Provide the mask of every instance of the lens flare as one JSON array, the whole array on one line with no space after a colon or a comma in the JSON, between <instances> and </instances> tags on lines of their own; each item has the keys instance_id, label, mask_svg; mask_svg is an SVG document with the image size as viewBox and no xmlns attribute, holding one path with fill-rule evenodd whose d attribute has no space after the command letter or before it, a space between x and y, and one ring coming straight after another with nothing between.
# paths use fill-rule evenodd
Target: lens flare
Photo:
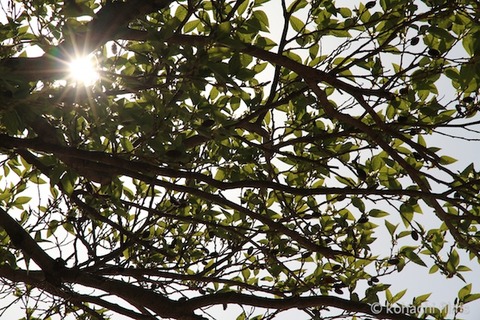
<instances>
[{"instance_id":1,"label":"lens flare","mask_svg":"<svg viewBox=\"0 0 480 320\"><path fill-rule=\"evenodd\" d=\"M96 63L92 58L88 57L77 57L71 61L68 65L69 71L69 78L78 84L82 84L86 86L92 85L99 79L99 75L96 69Z\"/></svg>"}]
</instances>

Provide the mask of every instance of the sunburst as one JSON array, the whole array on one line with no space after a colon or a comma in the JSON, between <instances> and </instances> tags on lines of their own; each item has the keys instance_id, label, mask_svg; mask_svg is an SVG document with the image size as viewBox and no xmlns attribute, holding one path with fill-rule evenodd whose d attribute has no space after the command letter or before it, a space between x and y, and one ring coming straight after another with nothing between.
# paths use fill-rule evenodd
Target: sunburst
<instances>
[{"instance_id":1,"label":"sunburst","mask_svg":"<svg viewBox=\"0 0 480 320\"><path fill-rule=\"evenodd\" d=\"M74 58L68 63L69 75L69 80L74 82L85 86L90 86L94 84L100 78L95 60L91 57L87 56L79 56Z\"/></svg>"}]
</instances>

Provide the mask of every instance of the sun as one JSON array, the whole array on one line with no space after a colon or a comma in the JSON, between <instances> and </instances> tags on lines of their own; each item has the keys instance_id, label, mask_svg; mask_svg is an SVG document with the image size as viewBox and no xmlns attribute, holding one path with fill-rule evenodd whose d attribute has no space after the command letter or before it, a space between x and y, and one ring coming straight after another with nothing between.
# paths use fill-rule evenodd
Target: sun
<instances>
[{"instance_id":1,"label":"sun","mask_svg":"<svg viewBox=\"0 0 480 320\"><path fill-rule=\"evenodd\" d=\"M77 57L73 59L68 63L69 75L69 79L73 81L78 84L81 84L85 86L90 86L94 84L99 78L99 74L97 70L95 61L91 57L85 56L83 57Z\"/></svg>"}]
</instances>

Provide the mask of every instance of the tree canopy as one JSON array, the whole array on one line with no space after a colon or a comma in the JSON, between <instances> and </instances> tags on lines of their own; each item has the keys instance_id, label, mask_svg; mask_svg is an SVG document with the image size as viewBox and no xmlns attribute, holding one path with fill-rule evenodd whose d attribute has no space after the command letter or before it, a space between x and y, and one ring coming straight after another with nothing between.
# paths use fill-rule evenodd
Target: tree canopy
<instances>
[{"instance_id":1,"label":"tree canopy","mask_svg":"<svg viewBox=\"0 0 480 320\"><path fill-rule=\"evenodd\" d=\"M303 319L358 319L362 316L386 319L428 319L463 318L462 308L480 297L465 276L480 260L480 173L476 164L460 162L464 154L447 154L442 148L457 141L478 148L480 61L480 2L462 0L383 0L343 4L332 0L124 0L33 0L2 1L0 36L0 272L2 299L0 314L16 308L24 319L118 319L119 315L134 319L215 319L218 311L233 319L271 319L293 309ZM461 279L449 308L428 308L431 287L406 300L410 289L391 282L413 268L446 279ZM94 61L99 77L93 84L84 84L70 73L69 64L74 58L88 55Z\"/></svg>"}]
</instances>

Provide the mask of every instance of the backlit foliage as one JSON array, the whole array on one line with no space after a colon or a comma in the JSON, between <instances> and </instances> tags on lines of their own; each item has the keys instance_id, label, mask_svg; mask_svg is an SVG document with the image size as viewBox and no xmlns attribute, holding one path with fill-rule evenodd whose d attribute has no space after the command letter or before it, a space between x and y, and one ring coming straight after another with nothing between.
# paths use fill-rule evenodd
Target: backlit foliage
<instances>
[{"instance_id":1,"label":"backlit foliage","mask_svg":"<svg viewBox=\"0 0 480 320\"><path fill-rule=\"evenodd\" d=\"M461 280L480 257L480 208L478 163L465 164L463 154L447 154L442 148L459 142L478 149L478 91L480 80L480 5L479 1L411 0L351 1L348 8L332 0L187 0L134 0L116 1L68 0L2 1L4 19L0 28L0 271L3 312L21 308L26 319L117 319L119 314L134 319L210 319L215 318L270 319L287 310L296 310L298 319L350 319L362 316L396 319L429 319L462 318L462 309L418 309L414 315L389 314L385 308L375 315L370 306L377 302L386 307L400 304L418 306L427 301L432 290L426 286L420 295L408 295L415 282L402 283L403 272L417 268L419 273ZM68 80L68 64L72 57L92 54L101 78L90 87ZM461 306L480 297L468 282L457 282L451 304Z\"/></svg>"}]
</instances>

